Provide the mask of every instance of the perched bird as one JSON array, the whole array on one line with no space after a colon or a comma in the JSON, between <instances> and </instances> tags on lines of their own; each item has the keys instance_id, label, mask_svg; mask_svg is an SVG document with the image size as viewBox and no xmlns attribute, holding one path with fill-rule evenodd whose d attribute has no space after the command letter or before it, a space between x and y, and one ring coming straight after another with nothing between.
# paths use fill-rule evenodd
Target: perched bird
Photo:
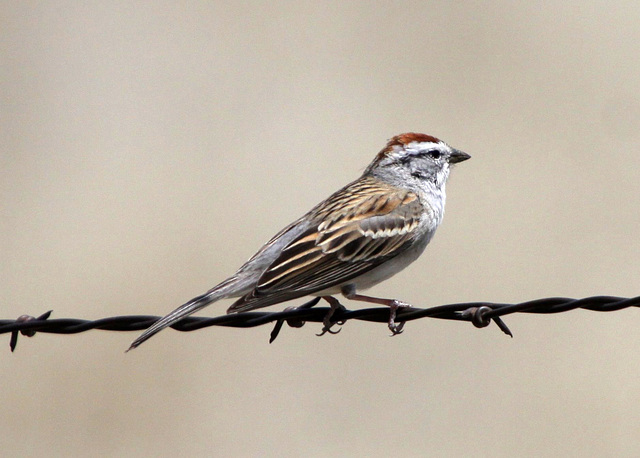
<instances>
[{"instance_id":1,"label":"perched bird","mask_svg":"<svg viewBox=\"0 0 640 458\"><path fill-rule=\"evenodd\" d=\"M225 298L239 298L228 309L228 313L249 311L309 295L323 297L332 308L325 318L323 332L331 331L331 315L341 304L332 296L340 293L348 299L390 306L389 328L393 334L402 333L402 324L395 325L396 309L411 305L397 300L365 296L357 293L391 277L417 259L424 250L442 221L445 204L445 186L452 164L469 159L469 155L432 136L418 133L406 133L393 137L379 153L359 178L336 192L279 232L231 276L203 294L182 305L152 325L130 345L129 350L138 346L156 333L212 303Z\"/></svg>"}]
</instances>

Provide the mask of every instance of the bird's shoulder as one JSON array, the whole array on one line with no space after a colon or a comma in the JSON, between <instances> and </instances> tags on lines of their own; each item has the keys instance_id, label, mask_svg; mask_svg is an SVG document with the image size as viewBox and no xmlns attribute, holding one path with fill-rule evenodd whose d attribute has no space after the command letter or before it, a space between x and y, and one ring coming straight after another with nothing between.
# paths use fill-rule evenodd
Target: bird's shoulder
<instances>
[{"instance_id":1,"label":"bird's shoulder","mask_svg":"<svg viewBox=\"0 0 640 458\"><path fill-rule=\"evenodd\" d=\"M403 218L411 219L421 215L423 207L417 194L409 190L403 189L372 177L365 176L345 186L316 207L310 212L309 217L318 223L318 232L324 232L333 228L353 224L391 214Z\"/></svg>"}]
</instances>

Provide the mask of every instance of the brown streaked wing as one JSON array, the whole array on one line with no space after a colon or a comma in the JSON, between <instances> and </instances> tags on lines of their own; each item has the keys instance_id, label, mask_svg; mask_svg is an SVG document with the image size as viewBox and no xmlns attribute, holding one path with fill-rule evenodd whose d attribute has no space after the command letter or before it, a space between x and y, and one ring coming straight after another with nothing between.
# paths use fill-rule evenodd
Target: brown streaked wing
<instances>
[{"instance_id":1,"label":"brown streaked wing","mask_svg":"<svg viewBox=\"0 0 640 458\"><path fill-rule=\"evenodd\" d=\"M345 282L363 274L401 252L411 244L422 213L422 207L415 194L364 177L345 187L309 213L309 217L321 222L299 236L285 247L280 255L265 271L260 278L254 291L240 299L230 307L229 311L242 311L263 307L317 292Z\"/></svg>"}]
</instances>

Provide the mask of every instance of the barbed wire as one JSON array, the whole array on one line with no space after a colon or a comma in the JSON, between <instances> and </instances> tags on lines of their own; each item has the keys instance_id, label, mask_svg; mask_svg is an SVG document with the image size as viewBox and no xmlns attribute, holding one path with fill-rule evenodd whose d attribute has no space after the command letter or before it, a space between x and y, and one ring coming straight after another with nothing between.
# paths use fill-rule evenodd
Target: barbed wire
<instances>
[{"instance_id":1,"label":"barbed wire","mask_svg":"<svg viewBox=\"0 0 640 458\"><path fill-rule=\"evenodd\" d=\"M610 296L595 296L579 299L560 297L553 297L512 304L483 302L459 303L423 308L398 309L396 322L406 322L428 317L433 318L470 322L477 328L487 327L493 321L506 335L513 336L501 317L515 313L552 314L564 312L576 309L604 312L609 312L631 307L640 307L640 297L629 298ZM146 329L161 317L146 315L133 315L112 317L95 320L72 319L68 318L50 319L51 310L37 317L24 315L15 320L0 320L0 334L11 333L10 346L11 352L15 350L19 333L31 337L38 332L57 334L74 334L96 329L111 331L138 331ZM302 327L306 322L322 322L329 311L329 307L312 308L319 302L320 298L315 298L300 306L287 308L279 312L246 312L209 318L205 317L188 317L170 327L176 330L186 332L212 326L221 326L239 328L249 328L276 322L270 336L270 343L275 340L285 323L294 328ZM357 320L382 323L387 323L389 319L389 307L376 307L353 310L343 308L336 310L332 316L332 322L341 325L350 320Z\"/></svg>"}]
</instances>

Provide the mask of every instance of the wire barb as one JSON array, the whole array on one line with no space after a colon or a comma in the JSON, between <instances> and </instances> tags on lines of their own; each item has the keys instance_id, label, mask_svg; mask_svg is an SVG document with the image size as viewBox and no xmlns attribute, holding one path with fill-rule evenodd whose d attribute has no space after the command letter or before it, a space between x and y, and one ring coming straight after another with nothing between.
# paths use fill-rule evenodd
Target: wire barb
<instances>
[{"instance_id":1,"label":"wire barb","mask_svg":"<svg viewBox=\"0 0 640 458\"><path fill-rule=\"evenodd\" d=\"M427 308L402 308L397 311L397 322L407 322L426 317L469 322L479 328L486 327L493 321L506 335L514 336L500 317L515 313L529 313L540 314L559 313L580 308L592 311L609 312L631 307L640 307L640 297L627 298L610 296L596 296L579 299L556 297L540 299L514 304L478 302L443 305ZM31 337L36 333L74 334L94 329L114 331L138 331L148 328L161 317L155 316L121 316L105 318L93 321L76 319L49 319L50 311L36 318L28 315L24 315L15 320L0 320L0 334L11 333L10 348L14 352L17 343L18 333ZM171 326L176 330L185 332L212 326L222 326L240 328L249 328L271 323L276 323L270 335L270 342L276 340L285 322L291 328L300 328L307 322L323 323L330 309L329 307L314 307L319 301L318 297L300 306L287 308L279 312L247 312L220 316L212 318L189 317ZM389 307L376 307L364 309L351 310L339 308L334 311L331 321L335 323L345 323L351 319L389 324Z\"/></svg>"},{"instance_id":2,"label":"wire barb","mask_svg":"<svg viewBox=\"0 0 640 458\"><path fill-rule=\"evenodd\" d=\"M21 329L20 331L16 330L11 332L10 345L10 349L13 353L17 345L18 336L18 332L25 336L30 337L35 336L36 332L34 329ZM48 319L52 312L52 310L46 312L38 317L37 318L29 315L22 315L15 320L16 323L24 323L36 321L43 321Z\"/></svg>"}]
</instances>

